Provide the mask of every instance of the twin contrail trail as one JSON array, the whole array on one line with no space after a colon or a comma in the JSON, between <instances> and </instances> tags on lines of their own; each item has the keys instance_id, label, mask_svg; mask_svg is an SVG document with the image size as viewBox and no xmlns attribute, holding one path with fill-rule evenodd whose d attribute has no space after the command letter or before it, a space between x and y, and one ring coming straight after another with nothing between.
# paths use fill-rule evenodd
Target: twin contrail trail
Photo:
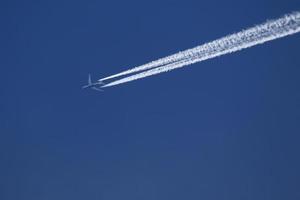
<instances>
[{"instance_id":1,"label":"twin contrail trail","mask_svg":"<svg viewBox=\"0 0 300 200\"><path fill-rule=\"evenodd\" d=\"M108 87L117 85L165 72L186 66L194 63L203 61L223 55L231 53L276 39L300 32L300 12L294 12L294 13L286 15L281 18L263 23L263 24L226 36L208 43L171 55L131 69L100 79L99 81L107 80L118 77L135 73L136 74L114 81L101 87Z\"/></svg>"}]
</instances>

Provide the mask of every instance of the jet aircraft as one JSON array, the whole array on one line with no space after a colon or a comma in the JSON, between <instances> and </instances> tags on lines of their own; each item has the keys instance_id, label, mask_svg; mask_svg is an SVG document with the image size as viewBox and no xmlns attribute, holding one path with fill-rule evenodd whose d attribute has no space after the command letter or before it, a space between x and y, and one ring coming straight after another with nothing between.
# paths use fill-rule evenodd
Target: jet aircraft
<instances>
[{"instance_id":1,"label":"jet aircraft","mask_svg":"<svg viewBox=\"0 0 300 200\"><path fill-rule=\"evenodd\" d=\"M102 85L106 85L101 81L98 81L94 83L93 83L91 79L91 75L89 73L88 80L88 84L83 86L82 89L86 89L89 88L93 89L97 91L103 91L101 88Z\"/></svg>"}]
</instances>

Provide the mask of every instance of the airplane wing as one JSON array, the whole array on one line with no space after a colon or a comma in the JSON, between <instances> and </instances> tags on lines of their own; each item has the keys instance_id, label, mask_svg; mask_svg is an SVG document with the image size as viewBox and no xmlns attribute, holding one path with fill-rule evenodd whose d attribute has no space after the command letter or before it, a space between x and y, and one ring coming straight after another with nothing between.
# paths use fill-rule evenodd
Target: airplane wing
<instances>
[{"instance_id":1,"label":"airplane wing","mask_svg":"<svg viewBox=\"0 0 300 200\"><path fill-rule=\"evenodd\" d=\"M97 91L102 91L100 92L104 91L96 87L93 87L91 88Z\"/></svg>"}]
</instances>

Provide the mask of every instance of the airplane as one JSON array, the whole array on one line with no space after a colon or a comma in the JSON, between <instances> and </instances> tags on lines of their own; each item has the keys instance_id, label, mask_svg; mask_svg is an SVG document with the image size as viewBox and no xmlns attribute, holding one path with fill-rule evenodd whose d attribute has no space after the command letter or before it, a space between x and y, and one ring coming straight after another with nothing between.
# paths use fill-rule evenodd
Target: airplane
<instances>
[{"instance_id":1,"label":"airplane","mask_svg":"<svg viewBox=\"0 0 300 200\"><path fill-rule=\"evenodd\" d=\"M89 88L93 89L97 91L101 91L102 92L103 90L99 88L103 85L106 85L101 81L97 81L99 82L92 83L91 76L89 73L88 80L88 84L83 86L82 89L86 89Z\"/></svg>"}]
</instances>

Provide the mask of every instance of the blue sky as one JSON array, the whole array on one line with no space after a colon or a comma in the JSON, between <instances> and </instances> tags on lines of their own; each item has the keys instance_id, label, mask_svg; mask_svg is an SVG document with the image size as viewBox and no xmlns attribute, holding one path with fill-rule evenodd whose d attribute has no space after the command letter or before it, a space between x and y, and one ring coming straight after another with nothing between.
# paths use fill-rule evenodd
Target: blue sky
<instances>
[{"instance_id":1,"label":"blue sky","mask_svg":"<svg viewBox=\"0 0 300 200\"><path fill-rule=\"evenodd\" d=\"M97 79L218 38L300 9L300 2L292 0L217 1L213 0L160 1L71 1L67 0L39 1L9 1L0 2L1 39L0 120L0 199L6 200L75 199L101 199L105 200L126 199L163 199L217 199L264 199L299 199L300 161L299 157L300 107L299 79L300 69L300 35L295 35L167 73L107 89L102 93L80 89L86 83L88 72Z\"/></svg>"}]
</instances>

